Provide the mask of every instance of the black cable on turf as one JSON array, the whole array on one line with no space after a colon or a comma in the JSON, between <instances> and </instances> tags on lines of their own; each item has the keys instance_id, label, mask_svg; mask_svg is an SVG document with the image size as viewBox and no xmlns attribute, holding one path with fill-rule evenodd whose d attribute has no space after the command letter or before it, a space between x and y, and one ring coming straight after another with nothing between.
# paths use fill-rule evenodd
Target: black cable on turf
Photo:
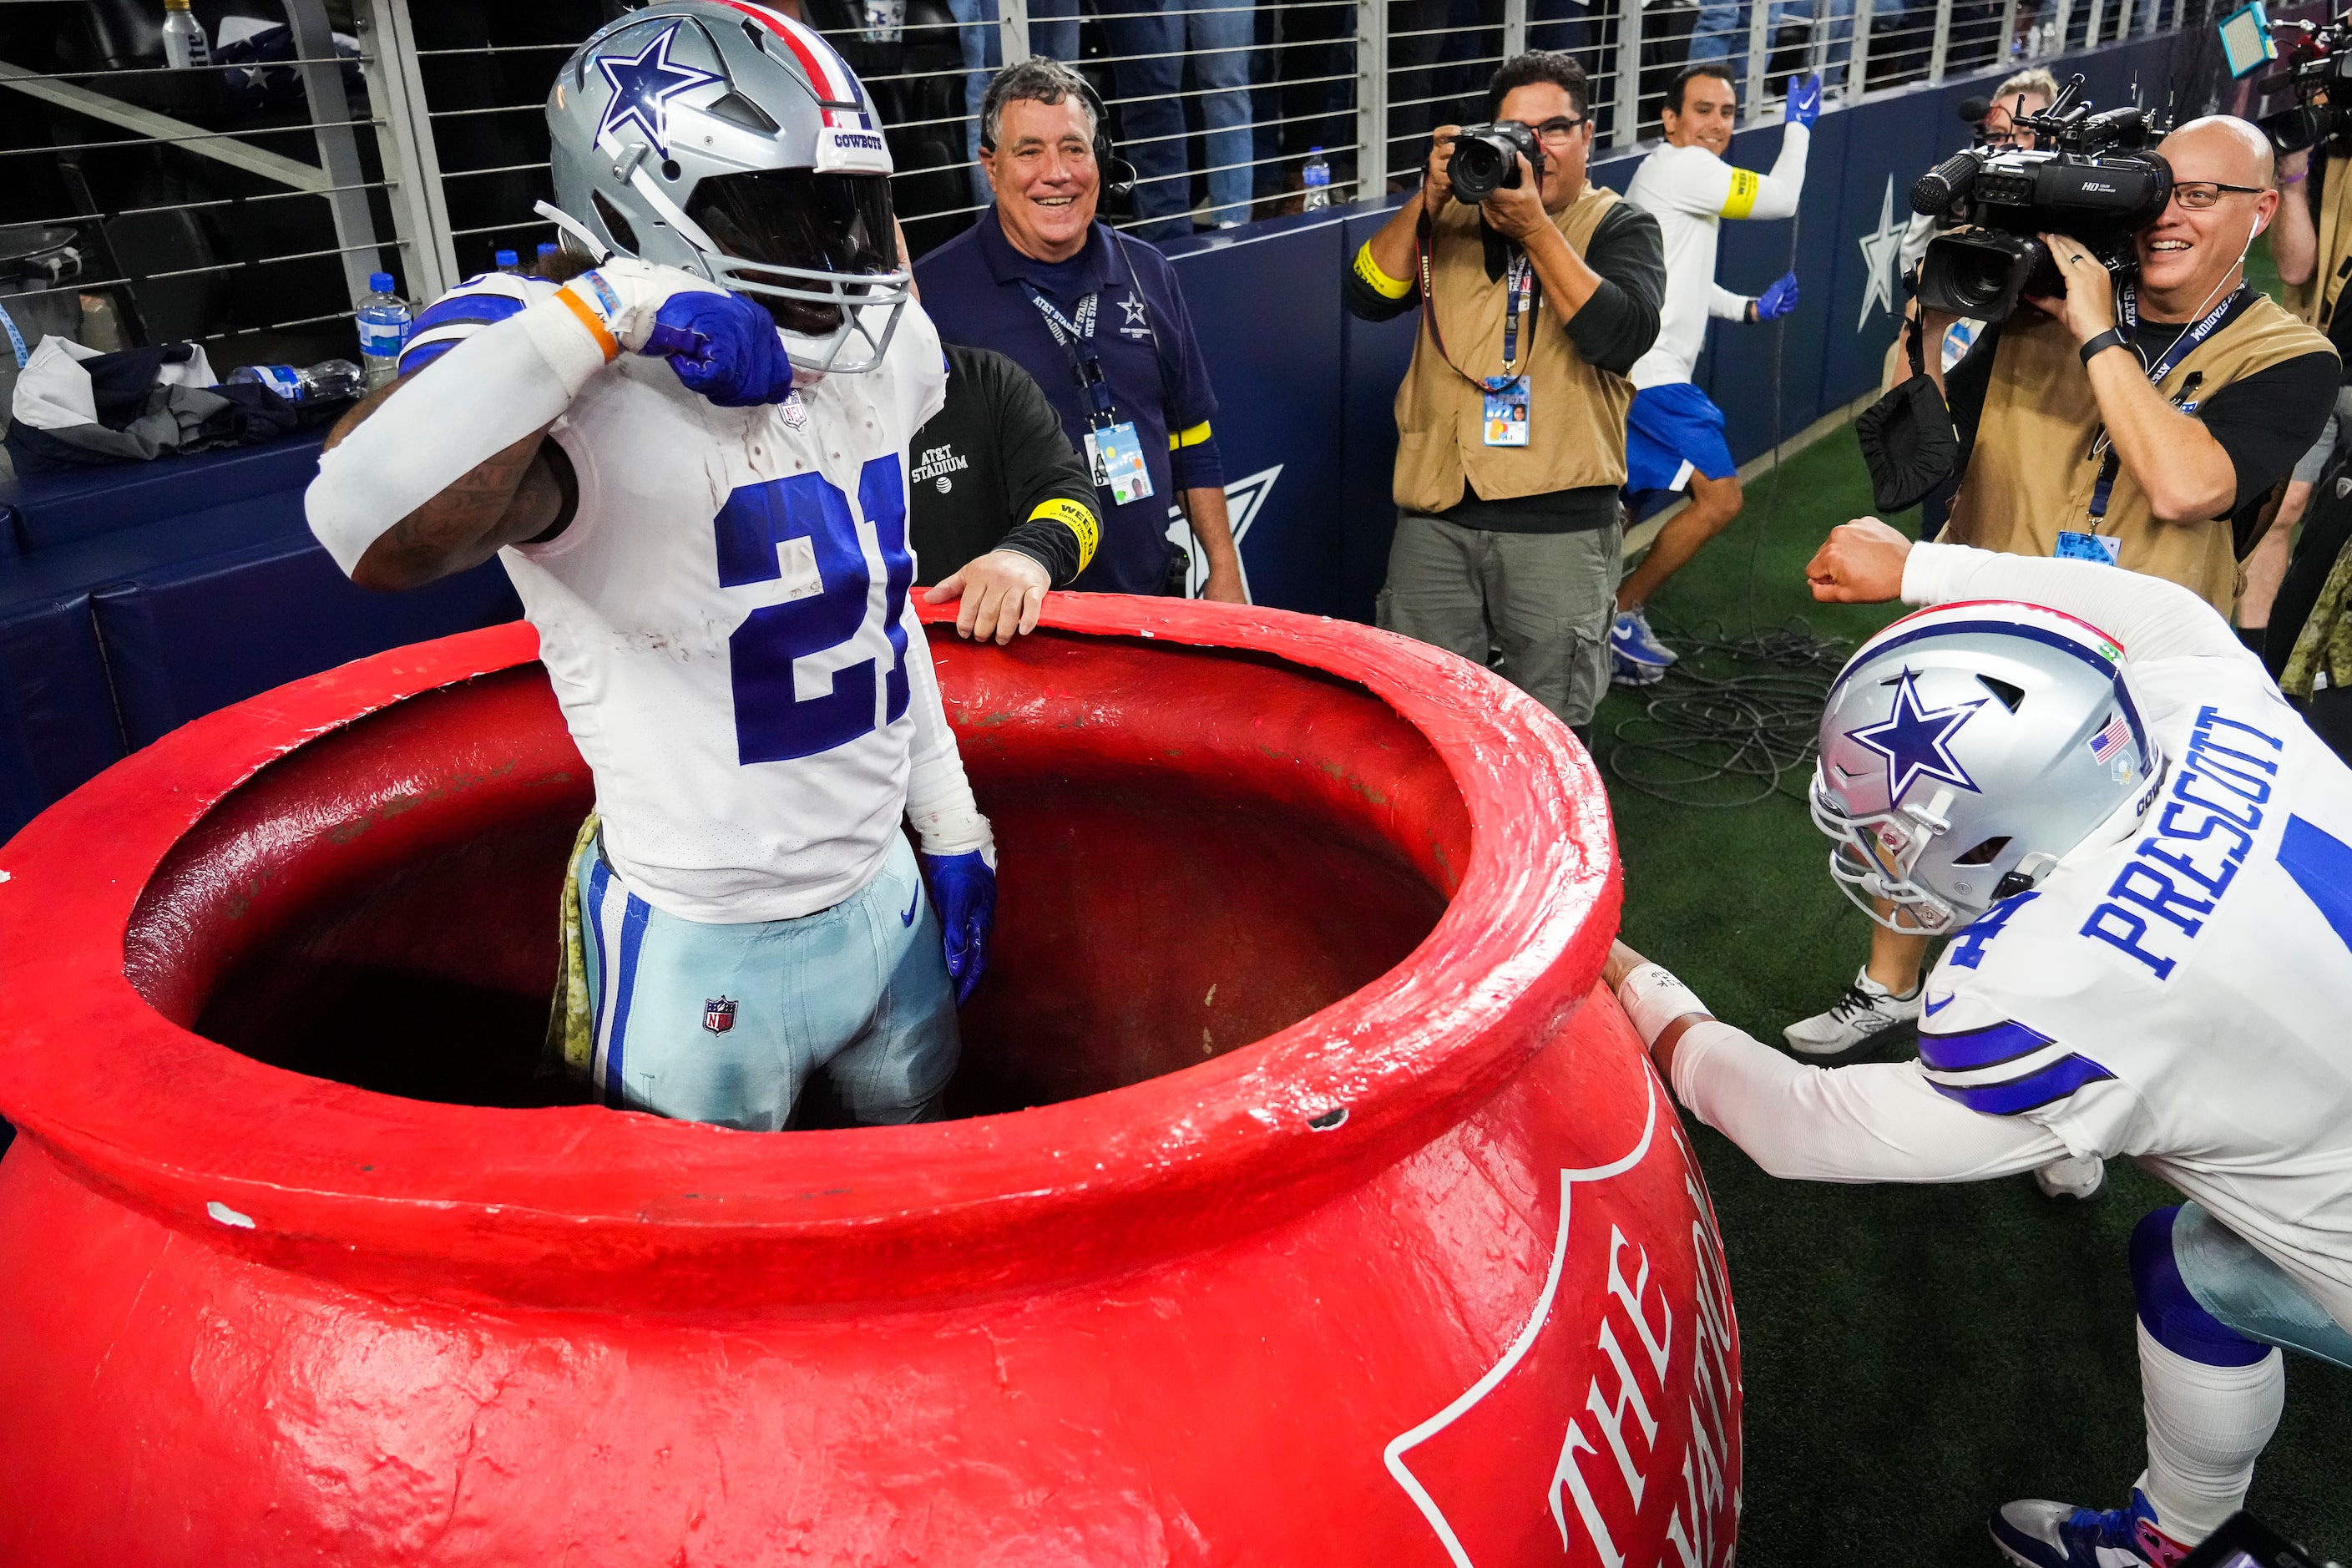
<instances>
[{"instance_id":1,"label":"black cable on turf","mask_svg":"<svg viewBox=\"0 0 2352 1568\"><path fill-rule=\"evenodd\" d=\"M1736 637L1713 622L1670 628L1666 639L1681 651L1637 717L1617 721L1606 762L1609 772L1632 788L1672 803L1706 809L1752 805L1776 793L1804 801L1829 688L1851 650L1848 643L1819 637L1801 616L1764 631L1757 626L1755 595L1762 542L1778 512L1784 428L1782 391L1787 320L1774 322L1772 391L1772 483L1749 530L1749 558L1742 594L1747 632ZM1793 272L1801 237L1801 215L1792 215L1788 270ZM1781 786L1790 773L1799 775L1794 791Z\"/></svg>"}]
</instances>

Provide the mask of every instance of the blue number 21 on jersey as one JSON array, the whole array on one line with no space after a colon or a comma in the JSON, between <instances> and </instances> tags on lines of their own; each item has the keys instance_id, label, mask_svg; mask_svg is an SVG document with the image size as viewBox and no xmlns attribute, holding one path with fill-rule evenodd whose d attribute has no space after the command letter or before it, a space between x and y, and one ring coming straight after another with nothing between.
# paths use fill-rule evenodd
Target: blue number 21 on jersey
<instances>
[{"instance_id":1,"label":"blue number 21 on jersey","mask_svg":"<svg viewBox=\"0 0 2352 1568\"><path fill-rule=\"evenodd\" d=\"M826 695L802 700L795 691L794 662L849 643L866 629L875 596L867 560L845 495L820 473L807 472L733 490L714 521L720 585L739 588L781 578L778 547L793 539L808 540L821 583L820 593L754 609L731 636L730 653L740 764L810 757L853 741L876 729L876 659L869 658L836 669ZM866 461L859 477L858 510L875 530L885 571L880 613L891 656L884 725L900 719L909 703L903 613L914 566L906 541L905 491L896 454Z\"/></svg>"}]
</instances>

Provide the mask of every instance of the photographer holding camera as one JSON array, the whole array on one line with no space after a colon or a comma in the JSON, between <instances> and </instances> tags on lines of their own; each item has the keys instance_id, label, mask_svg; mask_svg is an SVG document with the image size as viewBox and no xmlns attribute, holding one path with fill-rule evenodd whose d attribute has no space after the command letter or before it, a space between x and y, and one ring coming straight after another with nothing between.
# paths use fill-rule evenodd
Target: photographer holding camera
<instances>
[{"instance_id":1,"label":"photographer holding camera","mask_svg":"<svg viewBox=\"0 0 2352 1568\"><path fill-rule=\"evenodd\" d=\"M2064 291L2053 298L2035 278L2013 313L2006 311L1941 384L1956 426L1975 435L1942 541L2010 553L2086 559L2167 579L2194 591L2227 617L2236 593L2239 531L2312 442L2334 402L2340 363L2326 338L2243 283L2243 254L2277 209L2270 147L2250 123L2221 115L2187 122L2156 149L2170 170L2162 206L2116 246L2088 246L2063 233L2043 232L2018 264L2037 266L2043 250ZM1802 1059L1853 1060L1909 1032L1920 1016L1919 968L1929 938L1874 928L1871 961L1831 1009L1784 1032ZM2044 1192L2085 1195L2098 1187L2095 1161L2078 1171L2042 1173ZM2131 277L2121 288L2095 251L2105 247ZM1932 342L1954 317L1928 310L1926 325Z\"/></svg>"},{"instance_id":2,"label":"photographer holding camera","mask_svg":"<svg viewBox=\"0 0 2352 1568\"><path fill-rule=\"evenodd\" d=\"M1566 53L1530 50L1503 63L1487 88L1488 126L1438 128L1423 186L1360 251L1343 284L1346 307L1359 318L1382 321L1419 307L1423 326L1394 406L1400 438L1392 487L1399 512L1380 624L1484 665L1499 647L1503 673L1573 728L1588 724L1609 679L1609 640L1622 541L1617 489L1623 483L1630 369L1657 337L1665 279L1658 221L1585 178L1592 132L1586 72Z\"/></svg>"}]
</instances>

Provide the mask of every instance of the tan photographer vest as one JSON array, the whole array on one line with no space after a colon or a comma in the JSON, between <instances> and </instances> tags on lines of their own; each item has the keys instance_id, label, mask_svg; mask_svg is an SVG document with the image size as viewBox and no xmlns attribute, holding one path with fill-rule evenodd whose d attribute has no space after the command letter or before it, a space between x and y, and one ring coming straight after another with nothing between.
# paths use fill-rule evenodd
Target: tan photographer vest
<instances>
[{"instance_id":1,"label":"tan photographer vest","mask_svg":"<svg viewBox=\"0 0 2352 1568\"><path fill-rule=\"evenodd\" d=\"M1483 389L1468 377L1501 374L1507 284L1486 277L1476 208L1449 201L1432 225L1430 312L1457 370L1446 363L1424 323L1394 404L1399 439L1392 493L1398 507L1421 513L1444 512L1462 501L1465 478L1483 500L1502 500L1624 482L1626 415L1633 394L1630 380L1586 363L1567 334L1554 302L1545 299L1529 333L1524 318L1521 366L1531 378L1530 439L1526 447L1493 447L1483 444ZM1583 195L1551 218L1576 254L1582 256L1604 215L1621 199L1614 192L1588 184Z\"/></svg>"},{"instance_id":2,"label":"tan photographer vest","mask_svg":"<svg viewBox=\"0 0 2352 1568\"><path fill-rule=\"evenodd\" d=\"M2307 282L2284 288L2284 304L2299 317L2323 332L2328 331L2347 281L2352 281L2352 159L2328 154L2309 177L2321 179L2321 205L2315 218L2315 246L2314 274ZM2283 200L2305 200L2303 194L2288 186L2283 194Z\"/></svg>"},{"instance_id":3,"label":"tan photographer vest","mask_svg":"<svg viewBox=\"0 0 2352 1568\"><path fill-rule=\"evenodd\" d=\"M2176 522L2158 521L2130 469L2119 467L2105 519L2094 529L2088 508L2102 463L2091 448L2104 424L2075 342L2062 321L2022 311L2003 325L1975 443L1942 540L2004 552L2050 557L2062 530L2090 531L2120 540L2117 565L2188 586L2226 616L2234 605L2238 575L2229 518ZM2267 298L2258 296L2228 324L2183 357L2158 389L2172 399L2192 373L2202 373L2195 401L2202 402L2234 382L2299 355L2332 350L2325 338Z\"/></svg>"}]
</instances>

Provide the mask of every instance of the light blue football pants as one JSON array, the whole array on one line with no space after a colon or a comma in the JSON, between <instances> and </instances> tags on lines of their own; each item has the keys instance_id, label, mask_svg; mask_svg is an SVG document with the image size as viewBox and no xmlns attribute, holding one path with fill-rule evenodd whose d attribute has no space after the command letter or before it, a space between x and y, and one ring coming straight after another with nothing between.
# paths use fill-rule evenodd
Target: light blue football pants
<instances>
[{"instance_id":1,"label":"light blue football pants","mask_svg":"<svg viewBox=\"0 0 2352 1568\"><path fill-rule=\"evenodd\" d=\"M894 1124L935 1119L960 1051L955 1009L942 951L942 931L907 840L898 835L882 869L864 889L831 908L798 919L742 924L704 924L667 914L630 891L604 860L593 836L575 858L593 1042L593 1083L606 1104L745 1130L781 1131L814 1072L826 1070L847 1110L861 1124Z\"/></svg>"}]
</instances>

